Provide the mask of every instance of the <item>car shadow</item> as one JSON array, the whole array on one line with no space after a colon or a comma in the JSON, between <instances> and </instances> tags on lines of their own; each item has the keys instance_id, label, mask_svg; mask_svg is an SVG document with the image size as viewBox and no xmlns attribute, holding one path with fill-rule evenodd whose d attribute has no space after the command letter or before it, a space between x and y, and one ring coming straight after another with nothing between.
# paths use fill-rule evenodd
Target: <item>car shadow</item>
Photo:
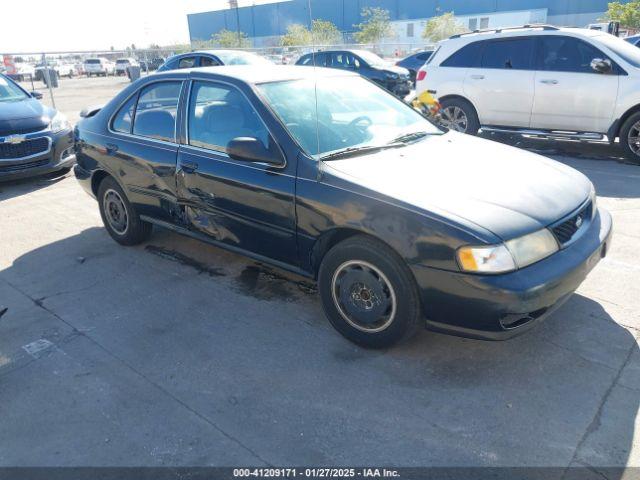
<instances>
[{"instance_id":1,"label":"car shadow","mask_svg":"<svg viewBox=\"0 0 640 480\"><path fill-rule=\"evenodd\" d=\"M398 465L491 466L554 466L558 475L549 478L572 477L568 465L585 469L579 478L622 478L622 471L605 467L626 466L631 452L640 397L624 366L639 355L635 338L599 303L578 293L531 332L504 342L485 342L424 332L407 342L386 351L365 350L350 344L327 325L314 290L301 290L298 277L263 267L234 254L159 229L147 244L129 249L116 245L102 228L93 228L22 254L0 273L0 277L33 297L36 304L73 325L82 325L83 333L167 390L174 392L202 416L213 418L277 464L321 458L320 463L365 463L374 454L381 462ZM311 423L324 417L323 426L288 453L274 449L306 421ZM65 429L59 418L75 415L72 409L59 412L54 424ZM228 407L229 394L248 400ZM311 456L322 445L323 457ZM60 382L81 382L74 378L60 378ZM0 338L8 334L0 321ZM363 448L347 449L359 442ZM12 395L25 395L17 388Z\"/></svg>"},{"instance_id":2,"label":"car shadow","mask_svg":"<svg viewBox=\"0 0 640 480\"><path fill-rule=\"evenodd\" d=\"M10 181L0 181L0 202L13 198L28 194L33 192L53 185L63 180L69 176L73 175L72 172L64 171L58 171L46 174Z\"/></svg>"}]
</instances>

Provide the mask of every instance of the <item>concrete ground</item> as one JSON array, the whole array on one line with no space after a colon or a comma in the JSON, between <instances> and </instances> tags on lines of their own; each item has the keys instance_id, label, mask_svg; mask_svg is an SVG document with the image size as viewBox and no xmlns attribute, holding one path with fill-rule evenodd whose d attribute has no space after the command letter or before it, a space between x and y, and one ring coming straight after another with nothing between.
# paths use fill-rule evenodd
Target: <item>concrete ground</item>
<instances>
[{"instance_id":1,"label":"concrete ground","mask_svg":"<svg viewBox=\"0 0 640 480\"><path fill-rule=\"evenodd\" d=\"M586 478L602 478L599 472L606 466L640 466L640 351L637 344L640 326L640 256L634 254L640 240L640 167L623 163L612 147L503 139L550 155L582 171L596 184L599 204L613 212L615 235L610 252L567 303L531 332L505 342L483 342L424 332L412 340L388 351L368 351L354 346L337 334L325 319L312 284L208 245L158 229L146 245L126 249L113 242L102 227L96 202L84 194L72 176L38 178L0 186L0 466L327 465L450 466L589 466Z\"/></svg>"}]
</instances>

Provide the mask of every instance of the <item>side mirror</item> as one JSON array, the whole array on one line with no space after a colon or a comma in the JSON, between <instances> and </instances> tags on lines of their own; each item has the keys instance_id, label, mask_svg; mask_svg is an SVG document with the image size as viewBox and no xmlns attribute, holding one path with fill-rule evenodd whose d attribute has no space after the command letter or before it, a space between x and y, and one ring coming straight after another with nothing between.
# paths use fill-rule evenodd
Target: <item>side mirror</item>
<instances>
[{"instance_id":1,"label":"side mirror","mask_svg":"<svg viewBox=\"0 0 640 480\"><path fill-rule=\"evenodd\" d=\"M35 91L32 91L30 94L32 97L38 100L40 100L43 98L43 94L39 92Z\"/></svg>"},{"instance_id":2,"label":"side mirror","mask_svg":"<svg viewBox=\"0 0 640 480\"><path fill-rule=\"evenodd\" d=\"M590 67L595 71L599 73L608 73L612 71L612 65L611 60L598 58L594 58L591 62Z\"/></svg>"},{"instance_id":3,"label":"side mirror","mask_svg":"<svg viewBox=\"0 0 640 480\"><path fill-rule=\"evenodd\" d=\"M273 165L281 165L284 163L281 155L275 154L267 149L261 141L253 137L236 137L229 142L226 150L228 155L235 160L254 162L261 162Z\"/></svg>"}]
</instances>

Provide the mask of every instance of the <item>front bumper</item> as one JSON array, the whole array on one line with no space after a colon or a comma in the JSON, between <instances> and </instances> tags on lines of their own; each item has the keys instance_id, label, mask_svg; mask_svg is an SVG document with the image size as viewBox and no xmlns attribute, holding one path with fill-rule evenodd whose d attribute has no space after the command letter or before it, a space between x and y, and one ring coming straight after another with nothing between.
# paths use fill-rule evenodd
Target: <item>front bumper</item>
<instances>
[{"instance_id":1,"label":"front bumper","mask_svg":"<svg viewBox=\"0 0 640 480\"><path fill-rule=\"evenodd\" d=\"M25 135L27 140L36 139L47 137L51 140L49 149L41 153L27 157L6 159L0 158L0 181L8 181L41 175L72 167L76 160L74 149L74 139L72 130L66 130L58 133L46 132L37 132ZM4 141L4 137L0 137L0 142Z\"/></svg>"},{"instance_id":2,"label":"front bumper","mask_svg":"<svg viewBox=\"0 0 640 480\"><path fill-rule=\"evenodd\" d=\"M589 228L579 240L542 261L511 273L496 275L477 275L446 271L415 265L411 267L418 283L425 314L427 329L461 336L491 340L501 340L509 338L528 330L547 316L569 298L609 249L612 233L612 222L610 214L605 209L599 209Z\"/></svg>"},{"instance_id":3,"label":"front bumper","mask_svg":"<svg viewBox=\"0 0 640 480\"><path fill-rule=\"evenodd\" d=\"M388 81L386 88L391 92L397 96L402 97L406 96L412 89L414 84L409 80L401 80L394 81Z\"/></svg>"}]
</instances>

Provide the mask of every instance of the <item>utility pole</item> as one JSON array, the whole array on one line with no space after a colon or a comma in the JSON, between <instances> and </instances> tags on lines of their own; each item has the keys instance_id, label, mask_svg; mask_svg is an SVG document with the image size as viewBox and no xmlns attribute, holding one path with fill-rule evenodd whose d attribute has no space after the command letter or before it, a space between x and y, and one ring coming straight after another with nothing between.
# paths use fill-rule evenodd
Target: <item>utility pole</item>
<instances>
[{"instance_id":1,"label":"utility pole","mask_svg":"<svg viewBox=\"0 0 640 480\"><path fill-rule=\"evenodd\" d=\"M238 0L228 0L229 5L230 9L235 9L236 14L237 26L238 48L242 46L241 37L240 26L239 9Z\"/></svg>"}]
</instances>

